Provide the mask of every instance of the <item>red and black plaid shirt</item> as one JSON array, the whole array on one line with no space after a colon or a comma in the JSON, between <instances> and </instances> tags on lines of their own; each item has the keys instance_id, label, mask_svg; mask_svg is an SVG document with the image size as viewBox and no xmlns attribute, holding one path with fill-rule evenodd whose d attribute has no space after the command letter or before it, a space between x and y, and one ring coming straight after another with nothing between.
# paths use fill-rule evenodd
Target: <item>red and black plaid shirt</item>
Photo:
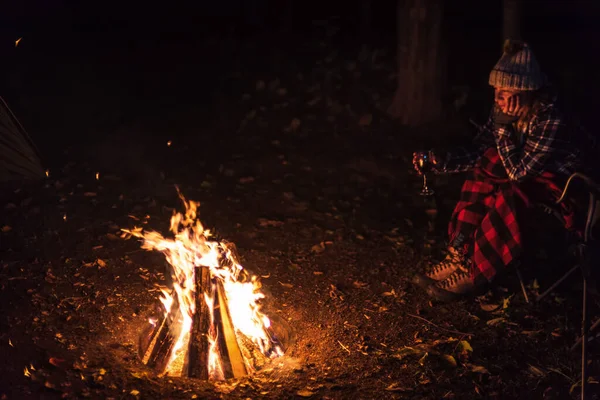
<instances>
[{"instance_id":1,"label":"red and black plaid shirt","mask_svg":"<svg viewBox=\"0 0 600 400\"><path fill-rule=\"evenodd\" d=\"M495 146L510 180L517 181L537 176L544 172L549 172L559 175L568 176L581 168L583 160L584 140L584 133L581 129L567 125L564 118L555 105L555 98L541 106L526 126L519 132L513 125L505 128L495 126L492 112L486 124L482 126L479 132L470 145L453 149L448 152L441 167L436 167L436 172L441 173L463 172L473 168L485 150Z\"/></svg>"}]
</instances>

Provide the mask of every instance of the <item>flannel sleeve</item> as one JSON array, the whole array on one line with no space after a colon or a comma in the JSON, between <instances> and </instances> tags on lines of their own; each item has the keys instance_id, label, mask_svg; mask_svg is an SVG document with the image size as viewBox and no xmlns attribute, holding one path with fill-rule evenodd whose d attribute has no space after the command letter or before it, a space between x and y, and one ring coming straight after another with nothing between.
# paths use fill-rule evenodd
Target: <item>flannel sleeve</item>
<instances>
[{"instance_id":1,"label":"flannel sleeve","mask_svg":"<svg viewBox=\"0 0 600 400\"><path fill-rule=\"evenodd\" d=\"M526 178L536 176L544 172L548 163L552 156L559 153L564 144L560 138L559 133L563 128L563 124L559 116L552 112L545 115L541 115L531 122L531 129L522 145L520 144L516 133L512 127L501 127L495 130L495 140L500 158L507 172L509 179L516 181L521 181Z\"/></svg>"},{"instance_id":2,"label":"flannel sleeve","mask_svg":"<svg viewBox=\"0 0 600 400\"><path fill-rule=\"evenodd\" d=\"M495 147L494 136L494 123L491 113L488 122L479 128L479 132L472 141L472 142L466 145L453 148L447 151L445 155L442 159L441 165L434 170L437 173L455 173L467 171L473 168L479 158L487 148ZM437 153L433 149L434 154Z\"/></svg>"}]
</instances>

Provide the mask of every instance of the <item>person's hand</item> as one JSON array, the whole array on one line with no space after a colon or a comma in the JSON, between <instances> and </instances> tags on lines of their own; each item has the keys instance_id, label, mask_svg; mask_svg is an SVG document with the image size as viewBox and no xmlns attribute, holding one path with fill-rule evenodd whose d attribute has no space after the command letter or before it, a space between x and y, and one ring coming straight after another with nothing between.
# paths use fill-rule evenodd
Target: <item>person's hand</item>
<instances>
[{"instance_id":1,"label":"person's hand","mask_svg":"<svg viewBox=\"0 0 600 400\"><path fill-rule=\"evenodd\" d=\"M507 107L502 108L496 105L494 111L493 120L496 127L504 127L511 124L515 122L519 119L519 115L512 115L502 111L509 108Z\"/></svg>"},{"instance_id":2,"label":"person's hand","mask_svg":"<svg viewBox=\"0 0 600 400\"><path fill-rule=\"evenodd\" d=\"M521 94L517 93L509 97L506 103L502 109L502 113L515 117L520 117L526 113L528 108L524 103Z\"/></svg>"},{"instance_id":3,"label":"person's hand","mask_svg":"<svg viewBox=\"0 0 600 400\"><path fill-rule=\"evenodd\" d=\"M422 172L420 166L420 160L422 159L423 153L424 152L413 152L413 154L412 163L415 170L419 175L423 173Z\"/></svg>"},{"instance_id":4,"label":"person's hand","mask_svg":"<svg viewBox=\"0 0 600 400\"><path fill-rule=\"evenodd\" d=\"M437 163L436 155L431 151L421 151L419 152L414 152L412 162L415 169L419 175L421 175L428 170L434 168Z\"/></svg>"}]
</instances>

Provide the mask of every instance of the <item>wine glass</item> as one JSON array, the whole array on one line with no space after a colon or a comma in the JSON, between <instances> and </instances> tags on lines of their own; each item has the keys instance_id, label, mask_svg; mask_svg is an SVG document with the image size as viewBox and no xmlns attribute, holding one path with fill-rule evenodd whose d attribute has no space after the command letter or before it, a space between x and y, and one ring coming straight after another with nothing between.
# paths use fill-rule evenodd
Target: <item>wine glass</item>
<instances>
[{"instance_id":1,"label":"wine glass","mask_svg":"<svg viewBox=\"0 0 600 400\"><path fill-rule=\"evenodd\" d=\"M423 151L418 158L418 162L419 168L423 177L423 186L419 194L423 196L432 196L435 192L427 186L427 177L426 173L431 170L431 161L428 153Z\"/></svg>"}]
</instances>

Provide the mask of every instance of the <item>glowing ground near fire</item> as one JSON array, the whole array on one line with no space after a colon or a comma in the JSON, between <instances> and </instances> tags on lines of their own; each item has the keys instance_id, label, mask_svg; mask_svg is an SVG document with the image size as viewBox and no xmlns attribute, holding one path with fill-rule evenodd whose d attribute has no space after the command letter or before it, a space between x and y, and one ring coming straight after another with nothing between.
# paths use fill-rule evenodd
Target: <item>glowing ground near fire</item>
<instances>
[{"instance_id":1,"label":"glowing ground near fire","mask_svg":"<svg viewBox=\"0 0 600 400\"><path fill-rule=\"evenodd\" d=\"M283 355L284 349L271 327L271 321L261 310L260 301L264 298L258 278L249 274L239 263L233 243L211 240L211 232L204 228L197 215L199 203L187 200L180 194L185 207L185 213L174 212L169 225L173 238L167 238L155 231L144 232L141 227L124 231L126 236L130 235L143 239L142 249L162 252L170 266L170 271L173 283L172 287L161 287L161 300L165 313L159 318L150 318L151 328L140 337L140 351L143 363L153 368L161 375L191 377L213 380L236 378L252 373L261 368L268 360Z\"/></svg>"}]
</instances>

